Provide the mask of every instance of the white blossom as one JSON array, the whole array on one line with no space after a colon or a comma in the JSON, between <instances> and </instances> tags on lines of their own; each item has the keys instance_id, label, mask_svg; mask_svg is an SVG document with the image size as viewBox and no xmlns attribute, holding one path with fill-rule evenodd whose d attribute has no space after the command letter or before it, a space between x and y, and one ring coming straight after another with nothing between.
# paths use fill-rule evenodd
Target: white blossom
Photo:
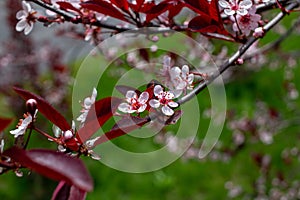
<instances>
[{"instance_id":1,"label":"white blossom","mask_svg":"<svg viewBox=\"0 0 300 200\"><path fill-rule=\"evenodd\" d=\"M159 99L152 99L149 101L149 105L154 108L159 108L161 104L162 108L161 109L164 115L170 116L174 114L174 112L170 107L174 108L179 106L178 105L178 104L172 100L175 97L173 93L171 92L167 92L163 91L163 89L160 85L156 85L154 88L154 95Z\"/></svg>"},{"instance_id":2,"label":"white blossom","mask_svg":"<svg viewBox=\"0 0 300 200\"><path fill-rule=\"evenodd\" d=\"M144 111L147 107L147 102L149 98L149 94L148 92L144 92L139 95L139 98L135 91L129 90L126 94L126 103L121 103L118 107L119 110L125 113L136 113L134 112L140 113Z\"/></svg>"},{"instance_id":3,"label":"white blossom","mask_svg":"<svg viewBox=\"0 0 300 200\"><path fill-rule=\"evenodd\" d=\"M172 92L176 95L174 96L177 97L182 94L181 93L187 89L192 89L192 86L194 78L194 74L189 73L189 68L187 65L183 65L181 70L179 67L175 67L171 68L170 72L171 80L174 86L174 91Z\"/></svg>"},{"instance_id":4,"label":"white blossom","mask_svg":"<svg viewBox=\"0 0 300 200\"><path fill-rule=\"evenodd\" d=\"M17 129L13 130L10 131L11 134L14 135L15 139L16 138L19 136L24 135L28 127L33 120L32 116L30 114L26 116L25 119L21 120L21 124L19 125Z\"/></svg>"},{"instance_id":5,"label":"white blossom","mask_svg":"<svg viewBox=\"0 0 300 200\"><path fill-rule=\"evenodd\" d=\"M33 27L33 23L32 15L36 12L31 8L30 4L24 1L22 1L22 6L23 10L18 11L16 15L16 17L19 21L16 25L16 31L20 32L24 30L24 34L27 35L32 31Z\"/></svg>"},{"instance_id":6,"label":"white blossom","mask_svg":"<svg viewBox=\"0 0 300 200\"><path fill-rule=\"evenodd\" d=\"M225 1L227 0L219 0L219 6L223 8L224 8L224 13L229 16L232 15L236 14L241 15L246 15L248 12L248 8L249 10L252 6L252 1L250 0L245 0L241 1L233 0Z\"/></svg>"},{"instance_id":7,"label":"white blossom","mask_svg":"<svg viewBox=\"0 0 300 200\"><path fill-rule=\"evenodd\" d=\"M95 103L97 94L97 90L94 88L91 96L84 99L84 101L82 105L83 109L82 107L81 113L82 113L77 119L77 121L81 122L81 125L83 125L86 119L88 113L92 105Z\"/></svg>"}]
</instances>

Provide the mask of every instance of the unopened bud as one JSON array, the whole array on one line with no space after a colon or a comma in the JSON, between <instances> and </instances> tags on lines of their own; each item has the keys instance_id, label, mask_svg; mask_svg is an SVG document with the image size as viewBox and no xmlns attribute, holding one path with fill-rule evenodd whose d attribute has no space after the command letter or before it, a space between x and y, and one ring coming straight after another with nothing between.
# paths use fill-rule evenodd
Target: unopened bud
<instances>
[{"instance_id":1,"label":"unopened bud","mask_svg":"<svg viewBox=\"0 0 300 200\"><path fill-rule=\"evenodd\" d=\"M31 115L33 118L37 109L37 101L34 99L30 99L26 101L26 106L27 110Z\"/></svg>"},{"instance_id":2,"label":"unopened bud","mask_svg":"<svg viewBox=\"0 0 300 200\"><path fill-rule=\"evenodd\" d=\"M236 62L237 65L242 65L244 62L245 61L241 58L238 58Z\"/></svg>"},{"instance_id":3,"label":"unopened bud","mask_svg":"<svg viewBox=\"0 0 300 200\"><path fill-rule=\"evenodd\" d=\"M74 136L73 135L72 131L68 130L64 132L63 136L65 141L70 139Z\"/></svg>"}]
</instances>

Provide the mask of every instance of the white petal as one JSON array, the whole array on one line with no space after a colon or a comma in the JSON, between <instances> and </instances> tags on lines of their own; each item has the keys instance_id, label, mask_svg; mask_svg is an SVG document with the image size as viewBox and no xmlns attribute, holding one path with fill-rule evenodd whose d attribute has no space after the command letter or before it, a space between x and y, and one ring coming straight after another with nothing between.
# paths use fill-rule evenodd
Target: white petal
<instances>
[{"instance_id":1,"label":"white petal","mask_svg":"<svg viewBox=\"0 0 300 200\"><path fill-rule=\"evenodd\" d=\"M131 98L135 98L136 100L137 96L137 95L135 91L129 90L128 92L127 90L126 97L126 98L131 99Z\"/></svg>"},{"instance_id":2,"label":"white petal","mask_svg":"<svg viewBox=\"0 0 300 200\"><path fill-rule=\"evenodd\" d=\"M129 107L129 104L125 103L121 103L118 107L119 110L125 113L128 113L129 109L130 105Z\"/></svg>"},{"instance_id":3,"label":"white petal","mask_svg":"<svg viewBox=\"0 0 300 200\"><path fill-rule=\"evenodd\" d=\"M22 6L24 11L25 9L25 12L30 13L31 11L31 5L25 1L22 1Z\"/></svg>"},{"instance_id":4,"label":"white petal","mask_svg":"<svg viewBox=\"0 0 300 200\"><path fill-rule=\"evenodd\" d=\"M175 86L175 83L174 85L177 90L182 90L186 88L186 86L187 86L185 81L181 79L179 79L181 80L177 82Z\"/></svg>"},{"instance_id":5,"label":"white petal","mask_svg":"<svg viewBox=\"0 0 300 200\"><path fill-rule=\"evenodd\" d=\"M174 102L175 101L170 101L169 103L168 101L168 106L173 107L173 108L178 107L178 103Z\"/></svg>"},{"instance_id":6,"label":"white petal","mask_svg":"<svg viewBox=\"0 0 300 200\"><path fill-rule=\"evenodd\" d=\"M32 117L33 116L29 115L22 121L21 127L27 128L27 127L32 121Z\"/></svg>"},{"instance_id":7,"label":"white petal","mask_svg":"<svg viewBox=\"0 0 300 200\"><path fill-rule=\"evenodd\" d=\"M158 100L152 99L149 101L149 105L154 108L158 108L160 106L160 102Z\"/></svg>"},{"instance_id":8,"label":"white petal","mask_svg":"<svg viewBox=\"0 0 300 200\"><path fill-rule=\"evenodd\" d=\"M143 104L145 105L140 106L138 110L139 113L143 112L146 108L147 106L147 104Z\"/></svg>"},{"instance_id":9,"label":"white petal","mask_svg":"<svg viewBox=\"0 0 300 200\"><path fill-rule=\"evenodd\" d=\"M191 85L193 82L194 78L194 74L189 74L187 80L189 85Z\"/></svg>"},{"instance_id":10,"label":"white petal","mask_svg":"<svg viewBox=\"0 0 300 200\"><path fill-rule=\"evenodd\" d=\"M97 91L96 88L93 88L93 90L91 98L92 103L94 103L96 99L97 95Z\"/></svg>"},{"instance_id":11,"label":"white petal","mask_svg":"<svg viewBox=\"0 0 300 200\"><path fill-rule=\"evenodd\" d=\"M239 7L244 9L248 9L252 7L252 1L250 0L245 0L239 3Z\"/></svg>"},{"instance_id":12,"label":"white petal","mask_svg":"<svg viewBox=\"0 0 300 200\"><path fill-rule=\"evenodd\" d=\"M1 140L0 149L0 153L2 154L3 153L4 145L4 139Z\"/></svg>"},{"instance_id":13,"label":"white petal","mask_svg":"<svg viewBox=\"0 0 300 200\"><path fill-rule=\"evenodd\" d=\"M92 104L92 99L89 97L88 97L84 99L84 103L83 107L87 109L89 109Z\"/></svg>"},{"instance_id":14,"label":"white petal","mask_svg":"<svg viewBox=\"0 0 300 200\"><path fill-rule=\"evenodd\" d=\"M21 10L17 12L16 16L17 20L18 18L19 20L27 17L27 13L23 10Z\"/></svg>"},{"instance_id":15,"label":"white petal","mask_svg":"<svg viewBox=\"0 0 300 200\"><path fill-rule=\"evenodd\" d=\"M243 16L247 14L249 12L245 9L239 9L238 11L237 9L237 14L242 15Z\"/></svg>"},{"instance_id":16,"label":"white petal","mask_svg":"<svg viewBox=\"0 0 300 200\"><path fill-rule=\"evenodd\" d=\"M163 59L163 66L165 67L169 67L171 64L171 57L167 56L164 56Z\"/></svg>"},{"instance_id":17,"label":"white petal","mask_svg":"<svg viewBox=\"0 0 300 200\"><path fill-rule=\"evenodd\" d=\"M31 32L33 28L33 24L27 24L27 25L24 30L24 34L27 35Z\"/></svg>"},{"instance_id":18,"label":"white petal","mask_svg":"<svg viewBox=\"0 0 300 200\"><path fill-rule=\"evenodd\" d=\"M175 96L173 93L174 92L168 91L170 92L166 92L166 94L165 98L169 100L173 99Z\"/></svg>"},{"instance_id":19,"label":"white petal","mask_svg":"<svg viewBox=\"0 0 300 200\"><path fill-rule=\"evenodd\" d=\"M148 101L149 97L149 93L148 92L144 92L140 94L138 101L139 103L144 104Z\"/></svg>"},{"instance_id":20,"label":"white petal","mask_svg":"<svg viewBox=\"0 0 300 200\"><path fill-rule=\"evenodd\" d=\"M231 9L226 9L225 8L224 13L229 16L235 14L235 11Z\"/></svg>"},{"instance_id":21,"label":"white petal","mask_svg":"<svg viewBox=\"0 0 300 200\"><path fill-rule=\"evenodd\" d=\"M16 26L16 31L20 32L24 30L27 24L26 19L23 19L19 21Z\"/></svg>"},{"instance_id":22,"label":"white petal","mask_svg":"<svg viewBox=\"0 0 300 200\"><path fill-rule=\"evenodd\" d=\"M60 137L60 136L62 132L60 128L55 125L52 126L52 130L54 134L54 135L56 138Z\"/></svg>"},{"instance_id":23,"label":"white petal","mask_svg":"<svg viewBox=\"0 0 300 200\"><path fill-rule=\"evenodd\" d=\"M160 85L156 85L154 88L154 92L155 96L158 96L162 91L163 93L163 90L161 86Z\"/></svg>"},{"instance_id":24,"label":"white petal","mask_svg":"<svg viewBox=\"0 0 300 200\"><path fill-rule=\"evenodd\" d=\"M188 65L183 65L182 68L182 77L187 77L185 76L189 74L189 69Z\"/></svg>"},{"instance_id":25,"label":"white petal","mask_svg":"<svg viewBox=\"0 0 300 200\"><path fill-rule=\"evenodd\" d=\"M101 137L99 136L93 139L87 140L85 143L88 148L93 148L94 147L94 143Z\"/></svg>"},{"instance_id":26,"label":"white petal","mask_svg":"<svg viewBox=\"0 0 300 200\"><path fill-rule=\"evenodd\" d=\"M219 0L218 5L219 3L219 6L223 8L227 8L231 6L229 4L227 1L223 0Z\"/></svg>"},{"instance_id":27,"label":"white petal","mask_svg":"<svg viewBox=\"0 0 300 200\"><path fill-rule=\"evenodd\" d=\"M174 114L174 111L167 106L166 105L162 107L162 111L165 115L170 116Z\"/></svg>"},{"instance_id":28,"label":"white petal","mask_svg":"<svg viewBox=\"0 0 300 200\"><path fill-rule=\"evenodd\" d=\"M175 67L171 68L170 72L171 78L176 78L178 75L179 77L181 73L181 69L178 67Z\"/></svg>"}]
</instances>

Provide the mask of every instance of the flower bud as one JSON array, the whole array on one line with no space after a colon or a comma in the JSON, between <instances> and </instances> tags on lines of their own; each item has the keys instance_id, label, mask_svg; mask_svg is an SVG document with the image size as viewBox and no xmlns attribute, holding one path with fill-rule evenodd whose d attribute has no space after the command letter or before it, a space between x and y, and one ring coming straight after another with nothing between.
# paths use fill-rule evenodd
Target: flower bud
<instances>
[{"instance_id":1,"label":"flower bud","mask_svg":"<svg viewBox=\"0 0 300 200\"><path fill-rule=\"evenodd\" d=\"M37 101L34 99L30 99L26 101L26 106L27 110L31 115L33 118L37 109Z\"/></svg>"}]
</instances>

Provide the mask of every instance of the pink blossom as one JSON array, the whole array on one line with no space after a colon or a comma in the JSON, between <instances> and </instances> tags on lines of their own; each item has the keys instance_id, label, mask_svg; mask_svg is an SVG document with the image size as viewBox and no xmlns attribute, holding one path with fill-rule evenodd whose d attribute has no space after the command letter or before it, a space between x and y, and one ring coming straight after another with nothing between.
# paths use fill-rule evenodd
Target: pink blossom
<instances>
[{"instance_id":1,"label":"pink blossom","mask_svg":"<svg viewBox=\"0 0 300 200\"><path fill-rule=\"evenodd\" d=\"M160 85L156 85L154 88L154 95L158 98L156 99L152 99L149 101L149 105L154 108L159 108L161 104L162 105L162 109L161 109L164 115L170 116L174 114L174 111L169 107L174 107L172 108L178 107L178 103L177 103L172 100L175 96L172 92L167 92L163 91L163 89Z\"/></svg>"},{"instance_id":2,"label":"pink blossom","mask_svg":"<svg viewBox=\"0 0 300 200\"><path fill-rule=\"evenodd\" d=\"M261 18L261 17L259 14L255 14L256 10L256 8L254 7L249 10L248 14L241 16L242 15L238 15L236 18L236 23L233 24L233 30L237 32L242 31L242 33L246 36L248 36L252 30L254 30L258 27L258 23Z\"/></svg>"},{"instance_id":3,"label":"pink blossom","mask_svg":"<svg viewBox=\"0 0 300 200\"><path fill-rule=\"evenodd\" d=\"M181 69L179 67L175 67L171 68L170 72L171 80L175 89L173 92L175 95L175 97L177 97L182 94L181 93L187 89L192 89L192 85L194 78L194 74L189 73L189 68L187 65L183 65Z\"/></svg>"},{"instance_id":4,"label":"pink blossom","mask_svg":"<svg viewBox=\"0 0 300 200\"><path fill-rule=\"evenodd\" d=\"M242 16L247 14L249 9L252 7L252 1L250 0L244 0L240 1L236 0L228 0L230 1L223 0L219 0L219 6L223 8L224 8L224 13L229 16L235 14L242 15Z\"/></svg>"},{"instance_id":5,"label":"pink blossom","mask_svg":"<svg viewBox=\"0 0 300 200\"><path fill-rule=\"evenodd\" d=\"M135 113L135 112L139 113L143 112L146 108L147 106L147 102L149 98L149 94L150 93L146 92L141 93L139 97L138 96L135 91L129 90L126 94L126 103L121 103L118 107L119 110L125 113Z\"/></svg>"}]
</instances>

